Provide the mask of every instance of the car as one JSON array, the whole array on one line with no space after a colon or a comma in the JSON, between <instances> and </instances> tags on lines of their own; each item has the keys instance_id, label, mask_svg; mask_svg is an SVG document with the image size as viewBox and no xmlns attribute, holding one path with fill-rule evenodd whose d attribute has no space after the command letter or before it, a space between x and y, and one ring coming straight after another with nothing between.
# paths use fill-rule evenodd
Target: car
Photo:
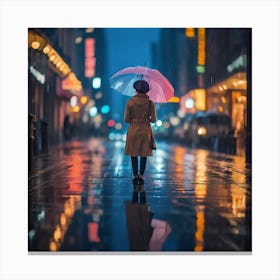
<instances>
[{"instance_id":1,"label":"car","mask_svg":"<svg viewBox=\"0 0 280 280\"><path fill-rule=\"evenodd\" d=\"M185 129L184 140L187 145L194 147L204 147L208 148L212 150L222 150L217 146L227 146L230 139L234 138L233 134L233 130L231 118L227 114L208 111L203 112L199 112L194 114L190 114L185 117L184 128Z\"/></svg>"}]
</instances>

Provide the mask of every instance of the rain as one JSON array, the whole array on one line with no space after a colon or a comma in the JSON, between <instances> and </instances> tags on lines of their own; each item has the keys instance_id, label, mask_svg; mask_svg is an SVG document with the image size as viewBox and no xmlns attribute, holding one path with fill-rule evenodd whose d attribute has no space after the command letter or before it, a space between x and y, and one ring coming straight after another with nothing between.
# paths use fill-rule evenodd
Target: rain
<instances>
[{"instance_id":1,"label":"rain","mask_svg":"<svg viewBox=\"0 0 280 280\"><path fill-rule=\"evenodd\" d=\"M175 252L207 252L211 251L248 252L252 250L251 190L252 184L251 153L251 28L41 28L30 28L28 32L29 82L28 218L28 251L33 252L77 251L82 252L102 251L109 252L148 251ZM136 94L132 83L142 78L149 83L148 98L153 101L157 117L156 122L148 124L155 137L156 149L147 159L144 181L139 182L133 177L130 157L124 153L129 123L125 122L124 113L127 102ZM219 63L214 62L220 57Z\"/></svg>"},{"instance_id":2,"label":"rain","mask_svg":"<svg viewBox=\"0 0 280 280\"><path fill-rule=\"evenodd\" d=\"M279 279L279 245L278 191L279 94L278 76L279 24L279 1L208 2L194 1L123 1L48 1L32 2L3 0L0 5L1 25L1 192L0 279L222 279Z\"/></svg>"}]
</instances>

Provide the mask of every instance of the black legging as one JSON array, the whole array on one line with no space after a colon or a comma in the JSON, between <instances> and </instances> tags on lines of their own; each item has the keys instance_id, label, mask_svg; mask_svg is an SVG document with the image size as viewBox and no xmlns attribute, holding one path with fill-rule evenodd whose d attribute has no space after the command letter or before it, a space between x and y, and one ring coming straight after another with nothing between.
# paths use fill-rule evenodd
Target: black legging
<instances>
[{"instance_id":1,"label":"black legging","mask_svg":"<svg viewBox=\"0 0 280 280\"><path fill-rule=\"evenodd\" d=\"M134 176L138 175L138 157L131 157L131 160L133 172ZM140 175L144 175L145 170L146 166L147 157L140 157Z\"/></svg>"}]
</instances>

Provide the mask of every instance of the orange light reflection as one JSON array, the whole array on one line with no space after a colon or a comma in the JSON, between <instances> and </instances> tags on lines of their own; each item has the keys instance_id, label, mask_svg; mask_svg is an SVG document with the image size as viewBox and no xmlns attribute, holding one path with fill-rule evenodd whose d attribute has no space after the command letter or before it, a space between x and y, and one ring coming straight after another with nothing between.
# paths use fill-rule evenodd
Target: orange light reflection
<instances>
[{"instance_id":1,"label":"orange light reflection","mask_svg":"<svg viewBox=\"0 0 280 280\"><path fill-rule=\"evenodd\" d=\"M98 235L98 230L99 226L98 223L93 222L89 222L91 223L88 223L88 238L90 242L94 242L99 243L101 241Z\"/></svg>"},{"instance_id":2,"label":"orange light reflection","mask_svg":"<svg viewBox=\"0 0 280 280\"><path fill-rule=\"evenodd\" d=\"M195 238L196 242L195 246L194 251L203 251L204 245L204 236L203 238L205 227L205 223L204 210L205 206L201 204L204 202L204 201L207 194L207 185L205 184L207 180L207 167L206 162L208 154L208 152L204 150L197 150L196 155L196 159L195 166L196 164L195 177L194 193L198 204L196 210L196 229Z\"/></svg>"}]
</instances>

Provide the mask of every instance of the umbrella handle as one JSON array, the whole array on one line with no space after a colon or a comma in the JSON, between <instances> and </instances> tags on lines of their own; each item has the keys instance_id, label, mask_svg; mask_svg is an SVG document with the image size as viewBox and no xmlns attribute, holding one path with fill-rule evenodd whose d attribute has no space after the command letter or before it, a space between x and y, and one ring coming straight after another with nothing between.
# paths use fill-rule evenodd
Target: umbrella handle
<instances>
[{"instance_id":1,"label":"umbrella handle","mask_svg":"<svg viewBox=\"0 0 280 280\"><path fill-rule=\"evenodd\" d=\"M144 74L141 74L141 81L143 78ZM146 61L145 59L144 66L145 68L146 66Z\"/></svg>"}]
</instances>

